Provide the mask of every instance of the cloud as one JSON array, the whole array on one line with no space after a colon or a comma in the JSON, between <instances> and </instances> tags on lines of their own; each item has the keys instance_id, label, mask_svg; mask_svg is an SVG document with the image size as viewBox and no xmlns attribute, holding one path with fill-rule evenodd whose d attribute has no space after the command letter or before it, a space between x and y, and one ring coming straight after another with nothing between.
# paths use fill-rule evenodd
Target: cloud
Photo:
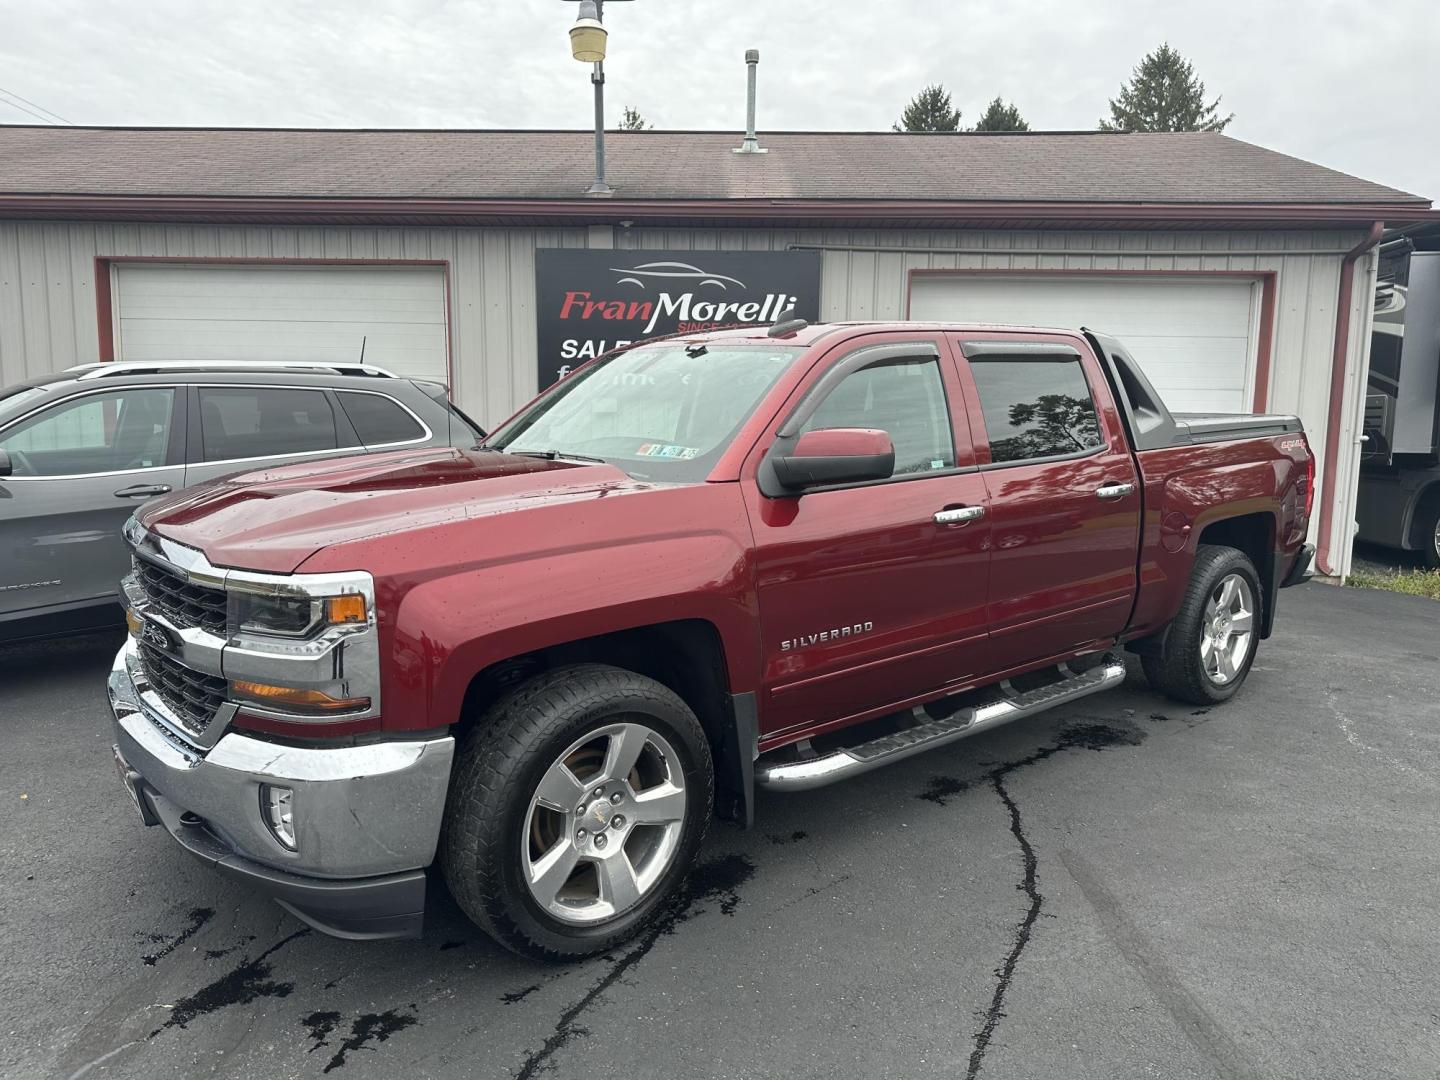
<instances>
[{"instance_id":1,"label":"cloud","mask_svg":"<svg viewBox=\"0 0 1440 1080\"><path fill-rule=\"evenodd\" d=\"M1429 61L1440 41L1440 6L1426 0L1396 0L1382 8L1341 0L1175 3L1150 0L1017 0L1004 4L966 0L707 0L609 0L607 94L611 124L629 103L659 127L736 130L744 127L744 49L760 48L760 129L887 130L911 95L928 82L943 82L969 121L997 94L1015 102L1036 129L1092 128L1140 56L1165 39L1184 53L1235 120L1230 135L1427 196L1440 196L1440 143L1432 139L1434 90ZM588 127L592 115L587 67L569 58L567 32L576 8L559 0L512 2L277 0L158 0L122 5L96 0L10 6L0 44L0 85L82 124L403 127ZM31 122L23 113L0 106L0 121Z\"/></svg>"}]
</instances>

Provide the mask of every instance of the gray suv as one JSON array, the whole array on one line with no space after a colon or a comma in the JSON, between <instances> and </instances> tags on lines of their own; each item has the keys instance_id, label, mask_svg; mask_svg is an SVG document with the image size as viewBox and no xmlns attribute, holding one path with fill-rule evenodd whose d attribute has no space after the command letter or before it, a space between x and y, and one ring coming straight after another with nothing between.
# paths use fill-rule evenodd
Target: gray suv
<instances>
[{"instance_id":1,"label":"gray suv","mask_svg":"<svg viewBox=\"0 0 1440 1080\"><path fill-rule=\"evenodd\" d=\"M395 376L382 368L361 364L237 362L93 363L0 390L0 641L53 636L98 628L121 621L116 586L130 565L120 529L134 509L149 498L230 473L309 460L418 447L473 444L485 433L449 402L445 385Z\"/></svg>"}]
</instances>

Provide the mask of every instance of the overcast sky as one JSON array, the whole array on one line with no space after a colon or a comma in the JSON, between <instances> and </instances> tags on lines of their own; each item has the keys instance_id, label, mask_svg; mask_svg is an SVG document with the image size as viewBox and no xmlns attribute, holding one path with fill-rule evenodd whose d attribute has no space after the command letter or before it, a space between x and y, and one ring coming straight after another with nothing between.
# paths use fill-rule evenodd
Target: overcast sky
<instances>
[{"instance_id":1,"label":"overcast sky","mask_svg":"<svg viewBox=\"0 0 1440 1080\"><path fill-rule=\"evenodd\" d=\"M1250 0L1011 0L626 0L609 0L608 122L613 126L624 104L634 105L659 128L743 129L745 48L760 48L760 129L884 130L923 84L943 82L970 123L996 93L1014 102L1034 129L1093 128L1140 56L1168 38L1235 118L1228 135L1440 200L1440 1ZM569 57L567 35L576 5L558 0L129 0L0 0L0 86L78 124L375 127L588 127L592 100L586 68ZM0 103L0 122L34 122L22 110Z\"/></svg>"}]
</instances>

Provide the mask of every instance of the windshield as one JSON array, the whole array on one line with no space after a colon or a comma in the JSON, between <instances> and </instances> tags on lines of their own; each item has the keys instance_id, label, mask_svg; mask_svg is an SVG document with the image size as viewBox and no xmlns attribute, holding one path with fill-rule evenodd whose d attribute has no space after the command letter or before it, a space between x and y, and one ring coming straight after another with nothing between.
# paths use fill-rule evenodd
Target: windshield
<instances>
[{"instance_id":1,"label":"windshield","mask_svg":"<svg viewBox=\"0 0 1440 1080\"><path fill-rule=\"evenodd\" d=\"M594 458L614 464L636 478L685 482L702 480L756 404L805 348L777 346L727 346L712 348L679 343L636 348L599 361L556 385L548 395L492 436L484 445L511 453L532 452Z\"/></svg>"},{"instance_id":2,"label":"windshield","mask_svg":"<svg viewBox=\"0 0 1440 1080\"><path fill-rule=\"evenodd\" d=\"M44 398L47 392L44 387L24 387L0 392L0 423L13 416L19 415Z\"/></svg>"}]
</instances>

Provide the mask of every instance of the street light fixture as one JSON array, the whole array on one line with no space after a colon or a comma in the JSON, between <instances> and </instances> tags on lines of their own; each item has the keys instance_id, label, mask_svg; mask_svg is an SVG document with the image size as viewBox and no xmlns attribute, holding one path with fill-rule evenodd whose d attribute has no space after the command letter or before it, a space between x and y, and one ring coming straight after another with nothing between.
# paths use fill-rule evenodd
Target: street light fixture
<instances>
[{"instance_id":1,"label":"street light fixture","mask_svg":"<svg viewBox=\"0 0 1440 1080\"><path fill-rule=\"evenodd\" d=\"M600 63L605 59L608 33L599 19L599 8L593 0L585 0L580 5L578 17L570 32L572 55L577 61L589 63Z\"/></svg>"},{"instance_id":2,"label":"street light fixture","mask_svg":"<svg viewBox=\"0 0 1440 1080\"><path fill-rule=\"evenodd\" d=\"M603 99L604 77L603 62L605 58L608 33L603 25L603 7L606 0L579 0L579 8L576 20L569 32L572 55L576 60L592 65L591 80L594 88L595 130L595 179L585 194L592 197L608 197L614 193L605 180L604 141L604 104Z\"/></svg>"}]
</instances>

